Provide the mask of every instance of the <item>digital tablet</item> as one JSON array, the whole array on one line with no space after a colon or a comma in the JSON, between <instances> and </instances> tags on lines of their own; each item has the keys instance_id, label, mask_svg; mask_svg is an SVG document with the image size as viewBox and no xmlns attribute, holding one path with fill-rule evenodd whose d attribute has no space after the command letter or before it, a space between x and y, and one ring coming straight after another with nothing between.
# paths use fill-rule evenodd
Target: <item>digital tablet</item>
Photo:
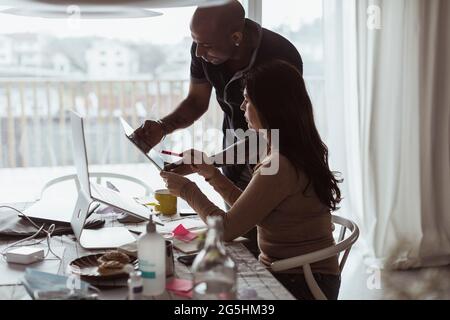
<instances>
[{"instance_id":1,"label":"digital tablet","mask_svg":"<svg viewBox=\"0 0 450 320\"><path fill-rule=\"evenodd\" d=\"M159 153L152 149L148 152L148 153L143 150L135 140L134 137L134 131L132 127L121 117L120 120L125 134L129 141L131 141L134 146L144 154L159 171L163 171L166 164L166 163L163 158L159 155Z\"/></svg>"}]
</instances>

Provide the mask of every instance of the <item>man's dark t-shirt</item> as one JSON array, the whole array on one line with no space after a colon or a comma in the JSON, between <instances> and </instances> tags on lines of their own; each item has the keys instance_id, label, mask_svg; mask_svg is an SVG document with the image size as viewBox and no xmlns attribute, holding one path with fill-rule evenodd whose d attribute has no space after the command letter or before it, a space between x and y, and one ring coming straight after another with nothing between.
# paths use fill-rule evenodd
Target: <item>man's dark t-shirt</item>
<instances>
[{"instance_id":1,"label":"man's dark t-shirt","mask_svg":"<svg viewBox=\"0 0 450 320\"><path fill-rule=\"evenodd\" d=\"M257 29L258 35L258 44L252 55L250 63L246 68L234 74L230 73L223 65L214 65L205 61L200 57L195 57L196 45L194 42L191 48L191 82L196 83L208 82L214 87L218 103L224 112L223 130L224 132L224 148L228 147L236 141L226 141L225 136L226 129L241 129L245 131L249 128L244 117L244 113L240 108L243 101L243 75L254 67L275 59L280 59L288 62L295 66L303 74L303 65L301 57L295 46L282 36L271 31L263 28L257 23L247 19L246 23L249 27ZM233 181L236 185L243 190L251 179L251 171L249 166L245 165L224 166L224 174Z\"/></svg>"}]
</instances>

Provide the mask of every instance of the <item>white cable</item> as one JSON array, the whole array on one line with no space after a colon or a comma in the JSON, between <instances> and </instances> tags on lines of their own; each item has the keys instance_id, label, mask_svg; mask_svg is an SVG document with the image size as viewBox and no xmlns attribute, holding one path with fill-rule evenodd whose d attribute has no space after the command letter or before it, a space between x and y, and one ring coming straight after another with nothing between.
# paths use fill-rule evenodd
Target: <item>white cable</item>
<instances>
[{"instance_id":1,"label":"white cable","mask_svg":"<svg viewBox=\"0 0 450 320\"><path fill-rule=\"evenodd\" d=\"M47 252L42 260L46 259L50 252L60 261L63 259L57 255L51 248L51 237L56 228L56 224L51 224L47 230L44 229L45 223L40 227L36 224L28 217L21 211L13 207L7 206L0 206L0 208L7 208L17 212L25 217L38 231L33 235L26 238L13 243L9 245L4 249L2 250L1 254L4 260L7 250L20 244L33 239L39 235L42 231L46 233L46 237L48 248ZM88 288L100 294L100 290L94 286L89 284ZM40 244L43 240L41 240L36 243L30 245Z\"/></svg>"},{"instance_id":2,"label":"white cable","mask_svg":"<svg viewBox=\"0 0 450 320\"><path fill-rule=\"evenodd\" d=\"M6 251L11 248L16 246L22 243L33 239L34 238L42 231L43 227L43 225L36 233L31 236L30 236L26 238L13 243L9 245L5 248L2 250L1 255L4 257L6 255Z\"/></svg>"},{"instance_id":3,"label":"white cable","mask_svg":"<svg viewBox=\"0 0 450 320\"><path fill-rule=\"evenodd\" d=\"M40 227L21 211L13 207L9 206L4 206L3 204L0 208L5 208L10 209L24 216L38 231L33 235L26 238L13 243L9 245L4 249L2 250L1 255L5 260L5 255L7 250L18 245L35 238L43 231L46 235L48 250L44 258L45 260L50 252L59 260L62 261L62 258L55 254L51 247L51 237L56 228L55 224L51 224L47 230L44 229L45 223ZM30 245L35 245L40 243L44 240L38 242Z\"/></svg>"}]
</instances>

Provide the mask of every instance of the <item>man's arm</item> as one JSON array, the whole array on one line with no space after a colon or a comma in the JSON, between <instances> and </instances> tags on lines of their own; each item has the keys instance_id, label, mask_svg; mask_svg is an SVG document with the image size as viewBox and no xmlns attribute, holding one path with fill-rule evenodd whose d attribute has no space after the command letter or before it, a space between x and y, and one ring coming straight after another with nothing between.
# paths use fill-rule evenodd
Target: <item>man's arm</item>
<instances>
[{"instance_id":1,"label":"man's arm","mask_svg":"<svg viewBox=\"0 0 450 320\"><path fill-rule=\"evenodd\" d=\"M166 135L172 133L177 130L189 127L197 120L208 110L212 89L211 85L207 82L199 83L192 83L191 81L188 95L172 113L160 120L163 126L165 136Z\"/></svg>"},{"instance_id":2,"label":"man's arm","mask_svg":"<svg viewBox=\"0 0 450 320\"><path fill-rule=\"evenodd\" d=\"M207 111L212 90L211 86L208 82L194 83L191 80L188 95L171 114L158 121L150 120L145 121L142 126L134 131L133 138L145 152L148 152L163 139L163 137L175 131L175 130L185 128L191 125Z\"/></svg>"}]
</instances>

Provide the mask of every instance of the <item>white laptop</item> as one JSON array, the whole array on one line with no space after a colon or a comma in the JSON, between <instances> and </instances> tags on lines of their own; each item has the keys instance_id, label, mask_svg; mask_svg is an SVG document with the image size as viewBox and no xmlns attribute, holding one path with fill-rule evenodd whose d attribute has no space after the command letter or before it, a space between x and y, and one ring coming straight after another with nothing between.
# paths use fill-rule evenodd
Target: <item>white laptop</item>
<instances>
[{"instance_id":1,"label":"white laptop","mask_svg":"<svg viewBox=\"0 0 450 320\"><path fill-rule=\"evenodd\" d=\"M24 215L30 218L34 221L41 223L56 223L60 225L70 225L71 220L77 198L72 196L68 193L64 193L62 197L58 198L53 197L45 195L40 199L34 203L24 211ZM90 209L90 213L92 213L101 205L97 203L96 205L92 205ZM73 188L75 193L77 188Z\"/></svg>"},{"instance_id":2,"label":"white laptop","mask_svg":"<svg viewBox=\"0 0 450 320\"><path fill-rule=\"evenodd\" d=\"M71 112L71 120L74 158L77 174L80 184L80 188L76 205L72 216L71 225L75 235L83 248L90 249L97 249L116 248L135 241L134 237L125 227L104 228L96 230L83 229L91 203L95 201L113 207L138 218L149 220L149 216L152 214L151 209L139 203L131 197L128 197L101 185L89 181L88 161L85 140L83 118L74 112Z\"/></svg>"}]
</instances>

